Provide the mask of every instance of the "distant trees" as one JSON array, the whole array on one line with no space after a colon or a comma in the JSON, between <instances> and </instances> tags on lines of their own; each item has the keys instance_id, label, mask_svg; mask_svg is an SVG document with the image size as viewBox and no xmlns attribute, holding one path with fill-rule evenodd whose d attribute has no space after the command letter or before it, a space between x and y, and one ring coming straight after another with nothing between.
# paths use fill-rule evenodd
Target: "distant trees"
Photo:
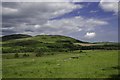
<instances>
[{"instance_id":1,"label":"distant trees","mask_svg":"<svg viewBox=\"0 0 120 80\"><path fill-rule=\"evenodd\" d=\"M2 53L23 53L30 52L34 52L38 53L39 51L39 50L43 52L67 52L77 50L116 50L120 49L120 47L119 49L120 45L116 44L109 44L101 45L85 46L81 46L77 44L74 44L73 41L69 40L64 40L65 39L61 40L58 40L54 43L47 43L39 41L32 40L28 40L21 42L23 41L17 41L13 43L14 42L8 43L6 43L2 45Z\"/></svg>"},{"instance_id":2,"label":"distant trees","mask_svg":"<svg viewBox=\"0 0 120 80\"><path fill-rule=\"evenodd\" d=\"M98 45L94 46L81 46L81 49L84 50L118 50L119 49L118 46L112 45Z\"/></svg>"},{"instance_id":3,"label":"distant trees","mask_svg":"<svg viewBox=\"0 0 120 80\"><path fill-rule=\"evenodd\" d=\"M19 46L21 47L3 47L2 49L2 53L23 53L30 52L34 52L34 48L30 47L23 47Z\"/></svg>"}]
</instances>

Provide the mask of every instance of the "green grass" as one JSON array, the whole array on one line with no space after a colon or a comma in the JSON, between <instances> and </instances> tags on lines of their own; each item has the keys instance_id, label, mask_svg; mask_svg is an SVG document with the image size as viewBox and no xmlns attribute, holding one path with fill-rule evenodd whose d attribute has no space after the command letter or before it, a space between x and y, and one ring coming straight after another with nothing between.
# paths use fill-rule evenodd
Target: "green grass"
<instances>
[{"instance_id":1,"label":"green grass","mask_svg":"<svg viewBox=\"0 0 120 80\"><path fill-rule=\"evenodd\" d=\"M14 39L3 42L3 44L10 43L18 42L21 41L25 41L30 40L43 42L48 43L54 43L59 40L70 40L72 42L79 42L75 40L77 39L75 39L70 37L57 35L51 35L53 36L47 35L37 35L39 36L35 36L26 38ZM82 41L81 40L81 42L82 42Z\"/></svg>"},{"instance_id":2,"label":"green grass","mask_svg":"<svg viewBox=\"0 0 120 80\"><path fill-rule=\"evenodd\" d=\"M33 53L27 53L31 56L24 58L21 56L24 54L20 53L19 52L20 58L14 58L14 54L3 54L3 70L2 77L5 78L108 78L112 76L110 75L118 75L118 69L115 68L118 66L118 51L112 50L104 51L106 50L97 50L91 51L93 50L88 50L83 52L86 52L84 53L79 53L79 51L69 52L54 52L53 51L54 55L44 55L41 57L35 57L35 54ZM78 56L80 58L76 59L70 58L74 56Z\"/></svg>"},{"instance_id":3,"label":"green grass","mask_svg":"<svg viewBox=\"0 0 120 80\"><path fill-rule=\"evenodd\" d=\"M56 51L60 52L58 51L65 51L70 49L71 50L75 48L78 48L79 45L75 45L72 43L81 43L79 42L83 43L83 42L70 37L57 35L40 35L31 37L23 38L19 38L19 37L18 35L16 40L16 37L13 37L13 39L9 36L8 38L10 38L10 41L9 39L7 40L7 36L5 37L6 39L4 42L3 40L2 47L2 53L13 53L20 52L18 53L28 52L32 52L36 51L36 49L44 48L44 51L51 52ZM16 36L15 34L14 36Z\"/></svg>"}]
</instances>

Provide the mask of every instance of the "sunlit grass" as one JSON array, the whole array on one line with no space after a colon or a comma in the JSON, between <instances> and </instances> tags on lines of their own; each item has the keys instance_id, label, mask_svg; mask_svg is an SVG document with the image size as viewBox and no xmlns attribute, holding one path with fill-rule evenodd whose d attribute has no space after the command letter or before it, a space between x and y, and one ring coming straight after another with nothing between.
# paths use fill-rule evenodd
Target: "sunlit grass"
<instances>
[{"instance_id":1,"label":"sunlit grass","mask_svg":"<svg viewBox=\"0 0 120 80\"><path fill-rule=\"evenodd\" d=\"M71 52L54 52L53 51L54 55L45 55L41 57L36 57L34 53L27 53L31 56L25 58L25 56L23 59L22 54L24 53L19 53L20 57L21 58L13 58L14 54L3 54L3 78L107 78L111 76L112 75L117 75L118 73L118 69L114 69L113 67L117 67L118 65L118 52L114 50L107 50L109 51L101 50L93 50L95 51L90 50L86 50L85 53L79 53L79 51ZM77 59L70 58L74 56L80 57ZM7 58L8 57L10 58Z\"/></svg>"}]
</instances>

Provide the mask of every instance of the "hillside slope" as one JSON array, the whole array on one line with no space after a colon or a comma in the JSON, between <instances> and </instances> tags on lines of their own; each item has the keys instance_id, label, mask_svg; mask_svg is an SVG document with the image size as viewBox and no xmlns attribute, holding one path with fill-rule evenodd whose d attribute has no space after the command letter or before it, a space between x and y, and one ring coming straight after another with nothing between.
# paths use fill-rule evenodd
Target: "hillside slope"
<instances>
[{"instance_id":1,"label":"hillside slope","mask_svg":"<svg viewBox=\"0 0 120 80\"><path fill-rule=\"evenodd\" d=\"M23 38L32 37L30 35L22 34L11 34L13 35L8 35L1 37L2 39L2 41L6 41L11 40Z\"/></svg>"},{"instance_id":2,"label":"hillside slope","mask_svg":"<svg viewBox=\"0 0 120 80\"><path fill-rule=\"evenodd\" d=\"M3 53L7 53L22 52L34 52L36 50L41 50L46 52L53 51L62 51L73 50L78 49L78 45L74 45L74 43L85 43L85 42L77 40L73 38L59 35L42 35L32 36L28 36L24 38L23 38L24 36L21 37L20 33L19 36L18 34L16 39L16 37L14 38L15 37L10 37L11 35L9 35L8 38L7 37L7 36L2 37L4 40L4 42L2 44L3 48L1 49L3 49ZM16 35L12 35L13 36L17 36ZM7 39L8 39L9 40L5 40Z\"/></svg>"},{"instance_id":3,"label":"hillside slope","mask_svg":"<svg viewBox=\"0 0 120 80\"><path fill-rule=\"evenodd\" d=\"M11 35L7 35L2 37L2 41L4 41L8 43L12 43L22 41L22 42L26 41L24 42L28 41L32 41L30 40L35 41L37 41L47 43L52 43L56 42L61 43L59 42L64 43L62 42L66 43L65 42L69 43L67 42L78 43L86 43L88 42L84 42L70 37L58 35L41 35L33 36L22 34L15 34Z\"/></svg>"},{"instance_id":4,"label":"hillside slope","mask_svg":"<svg viewBox=\"0 0 120 80\"><path fill-rule=\"evenodd\" d=\"M102 50L100 49L107 50L115 50L120 49L117 47L119 47L118 43L107 44L105 43L106 44L100 43L92 43L94 44L86 42L85 42L78 40L75 39L70 37L58 35L42 35L32 36L26 35L28 36L24 35L20 35L20 34L15 37L16 38L12 37L15 36L17 35L13 35L10 38L11 35L3 37L2 37L4 41L2 43L2 52L5 53L17 53L32 52L38 51L47 52L63 52L63 51L65 52L77 50L92 50L96 49L99 50L97 49Z\"/></svg>"}]
</instances>

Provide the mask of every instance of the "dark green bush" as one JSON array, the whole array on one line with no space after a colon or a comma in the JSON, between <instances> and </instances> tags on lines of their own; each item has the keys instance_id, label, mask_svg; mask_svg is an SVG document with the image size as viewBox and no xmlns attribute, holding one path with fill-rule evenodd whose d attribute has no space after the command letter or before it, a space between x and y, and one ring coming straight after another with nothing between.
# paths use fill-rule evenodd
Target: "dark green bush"
<instances>
[{"instance_id":1,"label":"dark green bush","mask_svg":"<svg viewBox=\"0 0 120 80\"><path fill-rule=\"evenodd\" d=\"M80 54L81 53L84 51L80 50Z\"/></svg>"},{"instance_id":2,"label":"dark green bush","mask_svg":"<svg viewBox=\"0 0 120 80\"><path fill-rule=\"evenodd\" d=\"M38 54L37 52L36 57L40 57L44 54L39 53Z\"/></svg>"},{"instance_id":3,"label":"dark green bush","mask_svg":"<svg viewBox=\"0 0 120 80\"><path fill-rule=\"evenodd\" d=\"M19 57L18 53L15 53L14 57L17 58Z\"/></svg>"},{"instance_id":4,"label":"dark green bush","mask_svg":"<svg viewBox=\"0 0 120 80\"><path fill-rule=\"evenodd\" d=\"M28 57L30 55L28 54L23 54L23 57Z\"/></svg>"},{"instance_id":5,"label":"dark green bush","mask_svg":"<svg viewBox=\"0 0 120 80\"><path fill-rule=\"evenodd\" d=\"M37 57L41 57L44 53L44 50L42 48L38 48L33 52L35 52Z\"/></svg>"}]
</instances>

